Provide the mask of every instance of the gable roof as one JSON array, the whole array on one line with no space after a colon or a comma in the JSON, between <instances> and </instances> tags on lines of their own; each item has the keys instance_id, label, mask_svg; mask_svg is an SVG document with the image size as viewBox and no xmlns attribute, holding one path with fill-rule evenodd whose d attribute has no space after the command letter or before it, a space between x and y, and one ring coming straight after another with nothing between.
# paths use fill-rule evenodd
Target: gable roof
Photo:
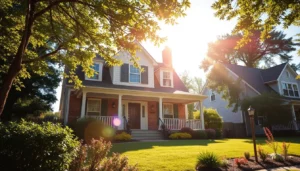
<instances>
[{"instance_id":1,"label":"gable roof","mask_svg":"<svg viewBox=\"0 0 300 171\"><path fill-rule=\"evenodd\" d=\"M261 74L263 79L265 83L274 81L278 81L277 80L285 67L287 64L288 63L284 63L267 69L261 70Z\"/></svg>"}]
</instances>

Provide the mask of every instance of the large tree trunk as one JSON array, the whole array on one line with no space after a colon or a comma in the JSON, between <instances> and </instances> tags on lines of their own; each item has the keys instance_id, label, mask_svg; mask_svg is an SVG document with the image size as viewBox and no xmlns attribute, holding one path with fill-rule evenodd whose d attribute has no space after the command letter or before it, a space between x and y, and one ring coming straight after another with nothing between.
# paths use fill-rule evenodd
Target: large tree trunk
<instances>
[{"instance_id":1,"label":"large tree trunk","mask_svg":"<svg viewBox=\"0 0 300 171\"><path fill-rule=\"evenodd\" d=\"M22 59L24 55L31 35L32 27L34 20L34 12L35 8L33 0L28 0L28 4L26 16L25 21L25 26L21 41L17 52L15 57L12 62L10 66L7 74L0 89L0 116L1 116L4 109L5 104L10 90L14 80L22 68Z\"/></svg>"}]
</instances>

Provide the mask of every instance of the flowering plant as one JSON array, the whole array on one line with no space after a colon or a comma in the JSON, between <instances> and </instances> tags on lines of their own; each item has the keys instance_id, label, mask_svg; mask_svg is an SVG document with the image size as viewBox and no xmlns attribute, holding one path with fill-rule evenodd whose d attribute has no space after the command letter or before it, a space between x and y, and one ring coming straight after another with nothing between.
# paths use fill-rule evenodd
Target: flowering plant
<instances>
[{"instance_id":1,"label":"flowering plant","mask_svg":"<svg viewBox=\"0 0 300 171\"><path fill-rule=\"evenodd\" d=\"M247 164L247 162L248 162L246 158L235 158L234 160L235 164L237 164L239 168L242 164L243 165Z\"/></svg>"},{"instance_id":2,"label":"flowering plant","mask_svg":"<svg viewBox=\"0 0 300 171\"><path fill-rule=\"evenodd\" d=\"M278 146L279 146L277 140L276 142L270 130L268 129L270 128L264 127L263 127L265 135L267 136L267 138L266 142L268 146L272 149L275 154L277 154Z\"/></svg>"}]
</instances>

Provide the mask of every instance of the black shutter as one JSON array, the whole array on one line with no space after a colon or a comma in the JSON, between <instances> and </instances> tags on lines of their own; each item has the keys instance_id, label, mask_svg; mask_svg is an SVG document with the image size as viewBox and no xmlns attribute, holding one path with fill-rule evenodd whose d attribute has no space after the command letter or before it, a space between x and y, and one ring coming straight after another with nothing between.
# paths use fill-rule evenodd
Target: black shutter
<instances>
[{"instance_id":1,"label":"black shutter","mask_svg":"<svg viewBox=\"0 0 300 171\"><path fill-rule=\"evenodd\" d=\"M101 116L107 116L108 106L108 99L102 99L101 102Z\"/></svg>"},{"instance_id":2,"label":"black shutter","mask_svg":"<svg viewBox=\"0 0 300 171\"><path fill-rule=\"evenodd\" d=\"M123 64L121 67L121 72L120 70L121 74L120 72L121 78L121 80L119 81L124 82L129 82L129 64Z\"/></svg>"},{"instance_id":3,"label":"black shutter","mask_svg":"<svg viewBox=\"0 0 300 171\"><path fill-rule=\"evenodd\" d=\"M141 73L141 83L144 84L148 84L148 66L141 66L141 68L145 71Z\"/></svg>"},{"instance_id":4,"label":"black shutter","mask_svg":"<svg viewBox=\"0 0 300 171\"><path fill-rule=\"evenodd\" d=\"M173 106L174 118L178 118L178 104L174 104Z\"/></svg>"}]
</instances>

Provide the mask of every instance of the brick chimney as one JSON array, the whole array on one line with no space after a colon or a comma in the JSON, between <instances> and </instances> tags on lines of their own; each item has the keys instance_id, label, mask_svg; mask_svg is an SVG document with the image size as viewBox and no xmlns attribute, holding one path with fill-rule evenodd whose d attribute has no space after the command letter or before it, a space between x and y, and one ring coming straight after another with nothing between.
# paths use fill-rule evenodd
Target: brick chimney
<instances>
[{"instance_id":1,"label":"brick chimney","mask_svg":"<svg viewBox=\"0 0 300 171\"><path fill-rule=\"evenodd\" d=\"M172 54L171 47L170 49L167 45L162 52L162 60L165 65L166 66L172 68Z\"/></svg>"}]
</instances>

